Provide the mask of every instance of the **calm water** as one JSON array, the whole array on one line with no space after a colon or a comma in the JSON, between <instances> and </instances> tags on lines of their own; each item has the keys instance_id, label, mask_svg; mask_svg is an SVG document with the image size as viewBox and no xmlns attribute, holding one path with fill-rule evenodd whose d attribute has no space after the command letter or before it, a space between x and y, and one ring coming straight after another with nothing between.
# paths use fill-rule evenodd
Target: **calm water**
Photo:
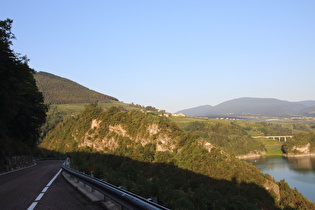
<instances>
[{"instance_id":1,"label":"calm water","mask_svg":"<svg viewBox=\"0 0 315 210\"><path fill-rule=\"evenodd\" d=\"M285 158L281 156L272 156L270 157L266 157L255 159L250 160L246 160L254 165L264 173L268 173L274 177L277 182L283 179L289 184L291 188L295 188L307 198L314 202L315 202L315 157L305 157Z\"/></svg>"}]
</instances>

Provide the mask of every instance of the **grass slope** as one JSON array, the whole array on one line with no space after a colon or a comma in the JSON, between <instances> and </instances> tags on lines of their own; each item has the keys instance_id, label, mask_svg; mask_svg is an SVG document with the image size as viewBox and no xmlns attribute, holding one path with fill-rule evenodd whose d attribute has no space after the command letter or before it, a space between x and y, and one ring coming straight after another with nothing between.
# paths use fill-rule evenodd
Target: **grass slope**
<instances>
[{"instance_id":1,"label":"grass slope","mask_svg":"<svg viewBox=\"0 0 315 210\"><path fill-rule=\"evenodd\" d=\"M58 107L58 110L69 115L69 114L73 115L78 114L84 110L86 106L90 104L91 103L75 103L73 104L54 104L54 106ZM133 107L128 104L122 102L116 101L111 101L107 103L98 103L99 106L103 108L109 108L115 106L122 108L120 109L132 110L136 109L139 110L140 108Z\"/></svg>"},{"instance_id":2,"label":"grass slope","mask_svg":"<svg viewBox=\"0 0 315 210\"><path fill-rule=\"evenodd\" d=\"M277 155L283 155L283 153L281 149L281 148L283 144L283 142L280 142L276 140L270 139L259 139L260 142L264 144L267 151L266 155L270 156Z\"/></svg>"}]
</instances>

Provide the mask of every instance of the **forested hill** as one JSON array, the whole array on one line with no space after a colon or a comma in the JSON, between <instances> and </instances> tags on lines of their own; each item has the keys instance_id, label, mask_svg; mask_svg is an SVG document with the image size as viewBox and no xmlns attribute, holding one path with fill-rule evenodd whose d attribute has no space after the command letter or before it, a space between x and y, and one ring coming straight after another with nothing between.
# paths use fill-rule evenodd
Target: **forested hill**
<instances>
[{"instance_id":1,"label":"forested hill","mask_svg":"<svg viewBox=\"0 0 315 210\"><path fill-rule=\"evenodd\" d=\"M36 82L39 89L43 94L44 98L46 104L60 104L83 103L92 103L96 102L103 103L110 102L110 100L119 101L116 98L106 95L97 92L89 89L77 83L67 79L45 72L37 72L35 75Z\"/></svg>"},{"instance_id":2,"label":"forested hill","mask_svg":"<svg viewBox=\"0 0 315 210\"><path fill-rule=\"evenodd\" d=\"M63 156L71 157L72 167L87 173L90 167L94 167L95 177L104 178L109 182L116 185L125 185L130 191L145 197L157 197L162 204L172 209L276 209L280 208L289 209L315 209L315 206L296 191L292 189L283 181L277 183L268 175L264 175L255 167L230 155L217 146L197 135L182 130L174 123L170 119L139 111L122 111L115 106L105 110L95 104L89 104L81 114L67 118L48 133L40 147L47 150L58 152Z\"/></svg>"}]
</instances>

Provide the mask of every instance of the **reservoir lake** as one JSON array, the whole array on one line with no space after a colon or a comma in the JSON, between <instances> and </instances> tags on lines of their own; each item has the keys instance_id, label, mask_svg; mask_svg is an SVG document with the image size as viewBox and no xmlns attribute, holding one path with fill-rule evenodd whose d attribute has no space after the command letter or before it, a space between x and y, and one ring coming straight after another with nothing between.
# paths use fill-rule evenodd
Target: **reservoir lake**
<instances>
[{"instance_id":1,"label":"reservoir lake","mask_svg":"<svg viewBox=\"0 0 315 210\"><path fill-rule=\"evenodd\" d=\"M280 156L269 156L253 159L248 159L244 161L251 163L259 169L264 173L267 173L274 177L277 182L283 179L289 184L291 188L295 188L307 198L315 203L315 156L293 157L287 158Z\"/></svg>"}]
</instances>

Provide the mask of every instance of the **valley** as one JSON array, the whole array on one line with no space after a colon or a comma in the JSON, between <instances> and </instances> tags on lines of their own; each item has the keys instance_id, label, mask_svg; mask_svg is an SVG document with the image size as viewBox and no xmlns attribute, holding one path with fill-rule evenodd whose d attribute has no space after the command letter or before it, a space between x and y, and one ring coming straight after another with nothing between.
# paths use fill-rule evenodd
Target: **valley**
<instances>
[{"instance_id":1,"label":"valley","mask_svg":"<svg viewBox=\"0 0 315 210\"><path fill-rule=\"evenodd\" d=\"M268 182L279 196L277 185L272 179L235 157L252 153L259 155L281 155L282 142L270 139L255 139L250 137L254 135L279 135L313 131L313 125L269 122L224 120L186 117L160 117L158 113L135 110L127 111L117 107L105 108L96 104L88 104L79 115L70 115L56 125L54 129L47 133L40 146L46 155L52 155L70 156L74 167L81 171L88 173L89 167L95 168L95 176L108 180L112 183L118 185L124 184L133 192L145 196L156 196L160 199L162 204L172 208L183 208L179 204L184 203L192 208L202 209L206 206L213 205L229 208L230 205L238 205L233 197L242 191L237 200L242 199L246 200L244 208L255 208L252 202L248 200L249 192L252 197L255 187L261 195L255 194L256 198L276 207L277 203L272 204L264 190ZM192 188L194 192L207 191L206 195L212 198L212 202L200 201L200 194L191 194ZM228 188L237 194L232 193L222 198ZM291 192L284 183L284 189L279 188L279 193L282 189ZM235 183L242 183L242 188L237 188ZM287 201L283 200L279 203L285 206ZM167 184L164 189L156 187ZM176 192L180 192L181 198L176 196ZM174 183L175 175L178 181ZM247 184L256 183L252 186ZM261 202L259 206L264 206Z\"/></svg>"},{"instance_id":2,"label":"valley","mask_svg":"<svg viewBox=\"0 0 315 210\"><path fill-rule=\"evenodd\" d=\"M101 181L122 192L116 201L128 203L138 199L133 196L127 199L126 191L142 196L144 202L156 202L170 209L315 209L314 186L315 162L315 100L305 100L313 94L312 52L305 50L313 39L309 30L313 14L308 4L298 5L289 3L285 6L272 2L273 6L261 2L244 5L237 3L224 4L204 1L199 3L163 1L128 3L102 2L86 5L65 3L62 7L28 3L19 6L27 8L16 12L16 5L7 1L3 16L14 17L21 41L17 41L11 29L14 20L7 18L0 22L0 163L2 194L5 208L29 206L32 210L38 203L38 208L49 208L58 200L56 208L65 209L71 204L81 204L73 209L81 209L89 207L80 199L67 199L76 193L57 177L66 168L60 169L60 159L67 159L67 165L80 173L93 177L93 189L99 190L97 182ZM69 79L47 72L34 70L33 67L74 78L104 93L93 90ZM104 188L103 194L109 198L117 192ZM181 107L178 112L173 113L154 107L157 105L172 110ZM211 102L221 102L216 105L205 105L183 109L181 108ZM33 61L14 50L29 51ZM247 97L254 95L264 97L287 97L291 102L284 99ZM56 159L52 161L44 161L36 165L38 159ZM44 182L29 182L25 178ZM47 195L55 189L52 198ZM17 196L22 202L15 202Z\"/></svg>"},{"instance_id":3,"label":"valley","mask_svg":"<svg viewBox=\"0 0 315 210\"><path fill-rule=\"evenodd\" d=\"M285 143L270 139L260 138L253 138L253 136L294 136L291 142L297 142L302 138L305 145L309 145L308 152L313 152L313 137L309 133L314 133L315 125L312 120L308 121L304 119L291 121L287 120L282 121L252 120L248 120L225 117L193 117L182 115L173 115L152 106L144 106L124 103L113 97L97 93L70 81L50 74L41 73L41 79L35 81L47 97L45 103L50 104L47 114L46 122L41 129L39 144L35 154L44 157L57 156L70 157L73 168L88 173L90 168L94 168L94 175L115 185L124 186L130 191L145 197L156 197L161 204L173 209L215 209L219 208L228 209L278 209L289 207L315 209L314 203L310 202L292 188L283 180L277 181L268 174L264 174L255 167L239 159L240 157L257 156L281 155L283 151L296 154L295 144ZM76 92L72 97L66 96L72 92ZM59 90L51 93L50 90Z\"/></svg>"},{"instance_id":4,"label":"valley","mask_svg":"<svg viewBox=\"0 0 315 210\"><path fill-rule=\"evenodd\" d=\"M246 157L256 157L283 156L284 141L262 138L252 138L256 136L294 136L301 133L314 133L315 125L312 116L256 114L227 114L204 117L176 116L150 106L145 107L134 103L128 104L115 100L110 100L105 102L83 103L63 103L51 104L46 123L43 127L40 147L43 154L47 156L67 156L71 157L73 167L79 170L88 173L90 167L95 168L95 176L107 180L116 185L125 185L130 191L145 196L156 196L161 204L173 208L201 209L218 207L227 208L238 206L237 208L285 208L289 206L313 208L311 203L307 201L298 204L297 200L304 200L303 195L295 193L285 181L278 182L268 175L262 173L254 167L238 159ZM281 197L285 190L289 197ZM240 200L245 201L241 205Z\"/></svg>"}]
</instances>

